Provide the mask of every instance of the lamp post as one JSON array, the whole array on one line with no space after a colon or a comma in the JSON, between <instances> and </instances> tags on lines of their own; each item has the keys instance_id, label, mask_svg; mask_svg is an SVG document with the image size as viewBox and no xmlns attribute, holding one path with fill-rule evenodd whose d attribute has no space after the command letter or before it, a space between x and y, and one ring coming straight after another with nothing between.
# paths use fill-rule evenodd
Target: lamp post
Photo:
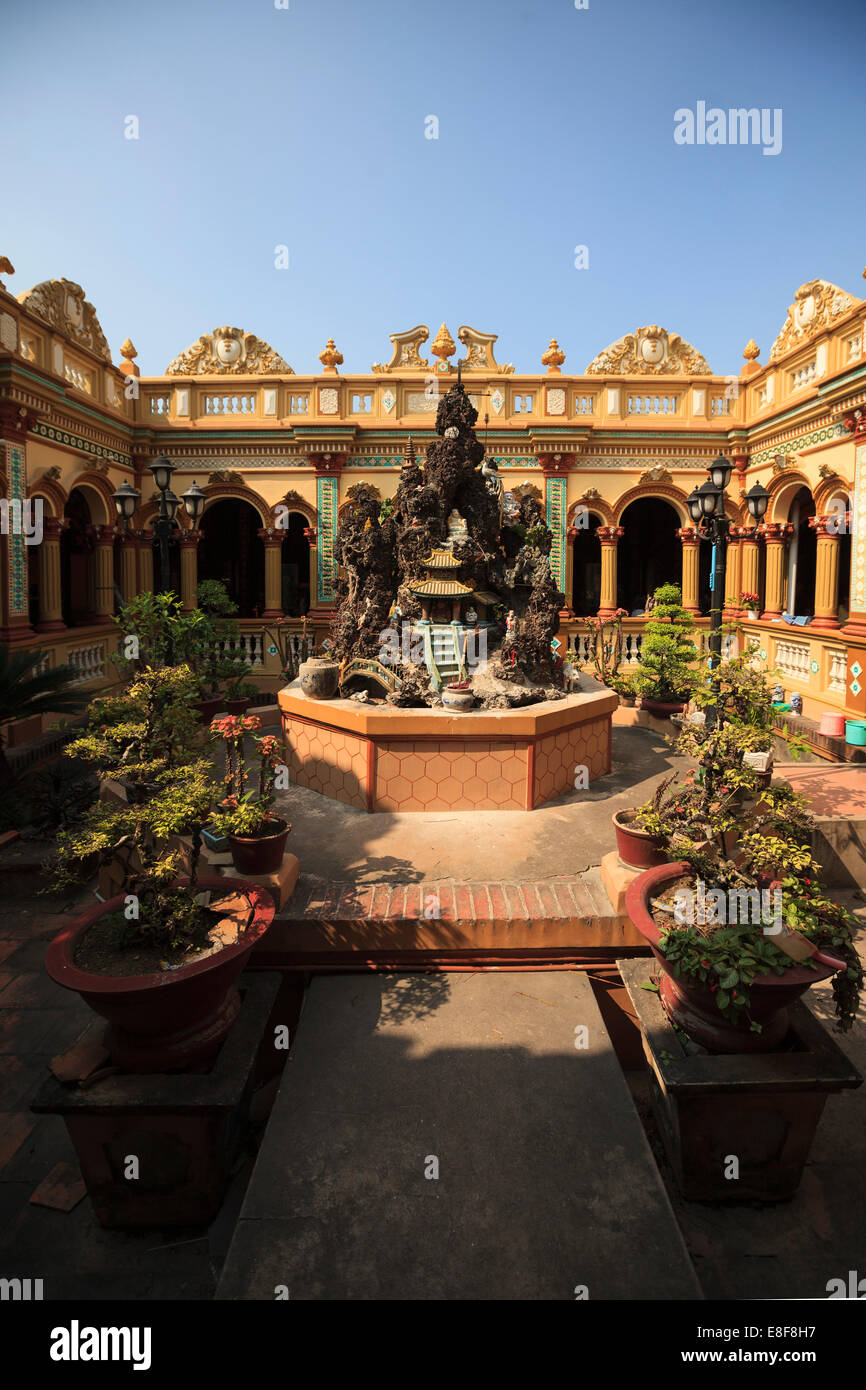
<instances>
[{"instance_id":1,"label":"lamp post","mask_svg":"<svg viewBox=\"0 0 866 1390\"><path fill-rule=\"evenodd\" d=\"M167 592L170 586L170 558L169 543L172 533L174 514L179 500L172 491L170 485L175 466L165 456L159 456L149 467L159 493L159 513L154 523L154 529L159 544L160 566L160 591Z\"/></svg>"},{"instance_id":2,"label":"lamp post","mask_svg":"<svg viewBox=\"0 0 866 1390\"><path fill-rule=\"evenodd\" d=\"M124 524L125 532L129 533L131 520L134 515L140 500L140 493L128 483L123 483L112 495L119 518Z\"/></svg>"},{"instance_id":3,"label":"lamp post","mask_svg":"<svg viewBox=\"0 0 866 1390\"><path fill-rule=\"evenodd\" d=\"M724 498L732 470L730 462L721 452L709 467L707 480L688 497L687 506L701 538L710 540L714 547L714 560L711 617L709 644L711 670L720 662L722 650L722 611L725 594L726 561L730 523L725 513ZM746 496L749 513L757 523L765 513L770 494L757 481ZM714 711L708 711L708 720L714 719Z\"/></svg>"}]
</instances>

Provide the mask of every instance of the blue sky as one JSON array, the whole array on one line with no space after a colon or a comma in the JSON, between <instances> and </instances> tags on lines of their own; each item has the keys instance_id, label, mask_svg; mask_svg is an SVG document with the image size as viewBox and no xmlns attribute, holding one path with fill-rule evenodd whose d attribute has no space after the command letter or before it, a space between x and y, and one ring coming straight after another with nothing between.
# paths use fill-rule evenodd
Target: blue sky
<instances>
[{"instance_id":1,"label":"blue sky","mask_svg":"<svg viewBox=\"0 0 866 1390\"><path fill-rule=\"evenodd\" d=\"M639 325L656 322L692 341L718 373L738 373L746 340L753 335L766 355L799 283L820 276L864 296L863 53L866 7L854 0L590 0L586 11L565 0L293 0L286 11L268 0L149 0L139 4L30 0L4 12L4 197L0 215L0 249L17 267L7 285L16 295L42 279L65 276L82 284L96 307L115 357L125 336L134 338L143 375L155 374L200 334L226 322L260 335L300 373L318 369L317 354L332 334L345 357L344 371L364 371L390 354L389 333L446 320L453 335L462 322L499 335L497 358L534 372L552 334L567 351L566 370L581 372L599 349ZM706 106L782 108L782 153L766 157L759 146L677 146L674 112ZM577 245L589 247L589 269L574 269ZM288 246L289 269L275 269L275 246ZM128 115L139 120L139 140L123 138ZM425 120L438 117L439 139L425 139Z\"/></svg>"}]
</instances>

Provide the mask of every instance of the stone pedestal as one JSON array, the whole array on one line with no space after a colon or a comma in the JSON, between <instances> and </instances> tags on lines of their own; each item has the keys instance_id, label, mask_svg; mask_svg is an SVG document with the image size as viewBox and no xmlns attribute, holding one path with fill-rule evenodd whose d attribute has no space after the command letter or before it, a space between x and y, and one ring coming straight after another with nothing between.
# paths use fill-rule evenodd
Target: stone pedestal
<instances>
[{"instance_id":1,"label":"stone pedestal","mask_svg":"<svg viewBox=\"0 0 866 1390\"><path fill-rule=\"evenodd\" d=\"M292 854L286 854L279 869L273 873L261 875L243 875L244 882L263 888L269 892L275 901L277 912L281 910L290 899L297 883L299 872L299 860ZM229 864L218 871L224 876L231 878L238 878L238 872L233 866L229 857Z\"/></svg>"}]
</instances>

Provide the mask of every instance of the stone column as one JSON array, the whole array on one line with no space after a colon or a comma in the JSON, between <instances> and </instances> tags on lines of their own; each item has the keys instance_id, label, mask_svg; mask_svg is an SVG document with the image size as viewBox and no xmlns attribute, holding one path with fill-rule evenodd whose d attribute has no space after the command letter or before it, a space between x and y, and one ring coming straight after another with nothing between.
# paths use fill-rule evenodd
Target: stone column
<instances>
[{"instance_id":1,"label":"stone column","mask_svg":"<svg viewBox=\"0 0 866 1390\"><path fill-rule=\"evenodd\" d=\"M761 621L771 621L780 617L783 611L786 546L793 529L790 525L778 523L764 523L760 529L765 541L766 551L764 610L761 614Z\"/></svg>"},{"instance_id":2,"label":"stone column","mask_svg":"<svg viewBox=\"0 0 866 1390\"><path fill-rule=\"evenodd\" d=\"M138 591L137 586L137 560L138 542L134 533L121 531L118 536L118 544L120 548L120 586L124 603L128 602L135 597Z\"/></svg>"},{"instance_id":3,"label":"stone column","mask_svg":"<svg viewBox=\"0 0 866 1390\"><path fill-rule=\"evenodd\" d=\"M832 515L811 518L810 525L817 533L816 573L814 603L814 615L809 628L816 629L833 630L841 627L838 618L839 546L838 518Z\"/></svg>"},{"instance_id":4,"label":"stone column","mask_svg":"<svg viewBox=\"0 0 866 1390\"><path fill-rule=\"evenodd\" d=\"M154 574L152 534L150 530L144 530L137 533L138 541L138 593L151 593L154 589Z\"/></svg>"},{"instance_id":5,"label":"stone column","mask_svg":"<svg viewBox=\"0 0 866 1390\"><path fill-rule=\"evenodd\" d=\"M65 518L47 517L43 519L43 538L39 550L39 619L36 625L36 631L42 633L66 630L62 614L61 565L60 536L66 524Z\"/></svg>"},{"instance_id":6,"label":"stone column","mask_svg":"<svg viewBox=\"0 0 866 1390\"><path fill-rule=\"evenodd\" d=\"M115 527L111 525L96 525L93 529L96 542L91 561L91 573L93 577L93 624L105 626L110 625L114 614L114 548Z\"/></svg>"},{"instance_id":7,"label":"stone column","mask_svg":"<svg viewBox=\"0 0 866 1390\"><path fill-rule=\"evenodd\" d=\"M700 538L694 527L683 527L676 530L682 544L682 604L684 609L694 615L700 615L699 594L699 554Z\"/></svg>"},{"instance_id":8,"label":"stone column","mask_svg":"<svg viewBox=\"0 0 866 1390\"><path fill-rule=\"evenodd\" d=\"M261 617L266 619L281 620L284 616L281 608L282 590L282 544L285 533L283 530L271 527L260 528L257 534L263 542L265 549L265 607Z\"/></svg>"},{"instance_id":9,"label":"stone column","mask_svg":"<svg viewBox=\"0 0 866 1390\"><path fill-rule=\"evenodd\" d=\"M183 612L190 612L199 607L196 592L198 580L197 550L202 534L199 530L194 529L179 533L181 594Z\"/></svg>"},{"instance_id":10,"label":"stone column","mask_svg":"<svg viewBox=\"0 0 866 1390\"><path fill-rule=\"evenodd\" d=\"M311 460L316 468L317 522L316 584L307 620L321 628L329 624L334 614L336 595L335 591L337 568L334 558L334 549L337 533L339 501L339 482L346 455L334 452L313 455Z\"/></svg>"},{"instance_id":11,"label":"stone column","mask_svg":"<svg viewBox=\"0 0 866 1390\"><path fill-rule=\"evenodd\" d=\"M854 415L843 417L843 424L854 436L855 449L854 468L854 493L850 522L852 539L849 608L849 618L842 630L845 636L860 638L866 637L866 413L859 409ZM853 708L862 709L866 704L866 681L852 675L852 666L856 664L866 668L866 663L849 648L848 672L849 706L851 698L856 697L857 703ZM851 691L852 678L857 681L858 691Z\"/></svg>"},{"instance_id":12,"label":"stone column","mask_svg":"<svg viewBox=\"0 0 866 1390\"><path fill-rule=\"evenodd\" d=\"M758 593L759 553L758 546L759 536L756 528L741 528L741 568L740 591Z\"/></svg>"},{"instance_id":13,"label":"stone column","mask_svg":"<svg viewBox=\"0 0 866 1390\"><path fill-rule=\"evenodd\" d=\"M12 527L13 505L19 502L22 511L27 489L26 432L36 420L35 414L13 401L0 402L0 465L7 481L6 498L9 503L9 530L0 540L0 563L4 572L0 589L0 639L10 646L27 641L33 636L29 618L29 570L26 541L21 527Z\"/></svg>"},{"instance_id":14,"label":"stone column","mask_svg":"<svg viewBox=\"0 0 866 1390\"><path fill-rule=\"evenodd\" d=\"M722 615L724 619L732 620L738 617L740 612L739 597L740 588L741 554L741 529L733 525L729 532L726 566L725 599L731 598L734 602L730 603L725 602Z\"/></svg>"},{"instance_id":15,"label":"stone column","mask_svg":"<svg viewBox=\"0 0 866 1390\"><path fill-rule=\"evenodd\" d=\"M612 617L617 609L617 550L618 542L624 534L624 528L616 526L599 526L597 532L601 546L601 599L597 617L604 619Z\"/></svg>"},{"instance_id":16,"label":"stone column","mask_svg":"<svg viewBox=\"0 0 866 1390\"><path fill-rule=\"evenodd\" d=\"M553 579L564 596L564 601L559 617L566 619L574 616L567 589L566 537L567 489L567 475L572 465L574 456L569 453L556 454L538 453L538 458L545 482L545 518L552 535L552 543L550 555L550 566Z\"/></svg>"}]
</instances>

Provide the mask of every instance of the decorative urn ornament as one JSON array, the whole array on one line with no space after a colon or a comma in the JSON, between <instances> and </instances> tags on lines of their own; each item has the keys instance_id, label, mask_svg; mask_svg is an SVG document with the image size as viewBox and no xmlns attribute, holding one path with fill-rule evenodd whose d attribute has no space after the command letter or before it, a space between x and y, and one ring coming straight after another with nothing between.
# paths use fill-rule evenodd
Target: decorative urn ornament
<instances>
[{"instance_id":1,"label":"decorative urn ornament","mask_svg":"<svg viewBox=\"0 0 866 1390\"><path fill-rule=\"evenodd\" d=\"M312 699L331 699L336 695L339 683L340 663L329 657L310 657L299 665L298 677L303 693Z\"/></svg>"}]
</instances>

